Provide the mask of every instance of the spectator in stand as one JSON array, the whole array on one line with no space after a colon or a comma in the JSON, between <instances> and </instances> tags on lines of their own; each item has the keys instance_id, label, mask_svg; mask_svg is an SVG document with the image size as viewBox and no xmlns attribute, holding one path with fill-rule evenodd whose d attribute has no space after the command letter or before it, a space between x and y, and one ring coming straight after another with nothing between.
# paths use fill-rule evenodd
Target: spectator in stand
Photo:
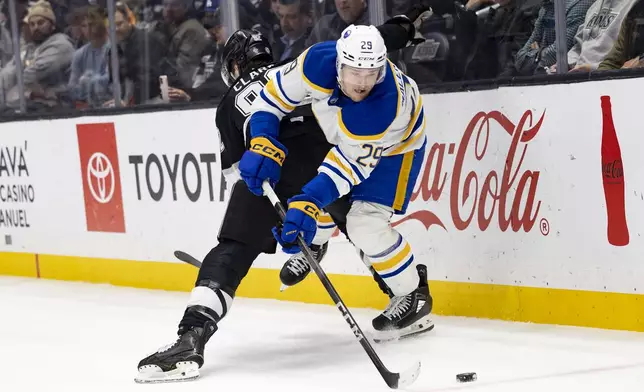
<instances>
[{"instance_id":1,"label":"spectator in stand","mask_svg":"<svg viewBox=\"0 0 644 392\"><path fill-rule=\"evenodd\" d=\"M180 89L173 86L169 87L168 95L171 102L176 101L200 101L220 98L227 92L228 88L223 82L220 76L221 70L221 50L225 43L227 38L224 27L221 20L221 10L217 8L214 11L210 8L213 4L207 4L205 8L206 13L202 21L203 25L208 31L211 37L210 44L203 54L200 65L193 77L193 82L191 88Z\"/></svg>"},{"instance_id":2,"label":"spectator in stand","mask_svg":"<svg viewBox=\"0 0 644 392\"><path fill-rule=\"evenodd\" d=\"M478 11L484 14L478 18L474 17L475 32L473 45L467 51L468 58L463 62L464 68L462 79L469 80L496 78L505 70L513 67L516 54L526 43L529 39L533 30L534 23L540 8L540 0L469 0L465 6L466 12L472 14ZM498 9L486 8L496 4L500 5ZM461 23L458 19L455 23ZM460 20L466 19L461 16Z\"/></svg>"},{"instance_id":3,"label":"spectator in stand","mask_svg":"<svg viewBox=\"0 0 644 392\"><path fill-rule=\"evenodd\" d=\"M11 36L11 25L9 15L9 1L6 0L1 1L0 12L4 20L0 24L0 69L6 66L13 58L13 44ZM31 40L27 37L30 35L26 18L28 7L26 0L16 0L15 4L16 8L17 19L22 20L21 29L21 52L26 53L26 48Z\"/></svg>"},{"instance_id":4,"label":"spectator in stand","mask_svg":"<svg viewBox=\"0 0 644 392\"><path fill-rule=\"evenodd\" d=\"M67 16L68 27L65 32L72 40L76 49L79 49L85 45L88 41L88 30L89 30L87 18L89 7L80 7L73 10L71 14Z\"/></svg>"},{"instance_id":5,"label":"spectator in stand","mask_svg":"<svg viewBox=\"0 0 644 392\"><path fill-rule=\"evenodd\" d=\"M23 74L25 91L30 107L34 109L54 107L58 105L57 94L65 90L69 79L69 70L74 51L73 45L69 37L59 32L56 27L56 19L50 4L46 1L40 1L29 8L27 16L26 17L34 47L33 51L27 51L23 61ZM20 98L17 83L17 68L13 59L0 73L0 89L4 89L4 94L0 94L0 99L4 99L4 105L14 109L19 109Z\"/></svg>"},{"instance_id":6,"label":"spectator in stand","mask_svg":"<svg viewBox=\"0 0 644 392\"><path fill-rule=\"evenodd\" d=\"M280 40L273 45L275 60L282 61L299 56L307 47L305 42L310 33L313 22L311 4L310 0L279 0L277 10L281 28L283 35Z\"/></svg>"},{"instance_id":7,"label":"spectator in stand","mask_svg":"<svg viewBox=\"0 0 644 392\"><path fill-rule=\"evenodd\" d=\"M389 15L398 15L405 14L411 7L413 3L417 3L421 0L386 0L385 5L385 12ZM315 7L322 12L319 16L326 14L331 14L337 11L336 5L334 4L334 0L313 0L319 4Z\"/></svg>"},{"instance_id":8,"label":"spectator in stand","mask_svg":"<svg viewBox=\"0 0 644 392\"><path fill-rule=\"evenodd\" d=\"M203 54L200 65L193 78L193 83L192 88L182 89L171 86L168 91L169 101L201 101L221 98L228 90L220 75L222 65L221 52L227 40L227 35L221 19L221 9L212 10L208 4L205 7L206 14L202 21L203 25L208 31L211 36L211 43L207 49ZM240 8L239 17L240 26L248 26L252 24L251 20L245 10Z\"/></svg>"},{"instance_id":9,"label":"spectator in stand","mask_svg":"<svg viewBox=\"0 0 644 392\"><path fill-rule=\"evenodd\" d=\"M393 16L405 14L411 7L413 3L420 2L420 0L386 0L386 13Z\"/></svg>"},{"instance_id":10,"label":"spectator in stand","mask_svg":"<svg viewBox=\"0 0 644 392\"><path fill-rule=\"evenodd\" d=\"M86 19L87 29L86 33L90 42L76 51L72 61L69 85L71 96L77 107L83 107L87 106L98 107L109 98L110 92L108 88L110 76L109 77L107 61L109 49L108 34L105 22L106 15L97 7L88 7Z\"/></svg>"},{"instance_id":11,"label":"spectator in stand","mask_svg":"<svg viewBox=\"0 0 644 392\"><path fill-rule=\"evenodd\" d=\"M11 61L13 57L13 45L11 36L9 30L10 22L8 21L7 14L5 14L3 9L0 13L0 70Z\"/></svg>"},{"instance_id":12,"label":"spectator in stand","mask_svg":"<svg viewBox=\"0 0 644 392\"><path fill-rule=\"evenodd\" d=\"M258 23L252 26L252 28L261 32L268 40L273 45L281 40L282 33L277 12L279 0L260 0L257 7L258 15Z\"/></svg>"},{"instance_id":13,"label":"spectator in stand","mask_svg":"<svg viewBox=\"0 0 644 392\"><path fill-rule=\"evenodd\" d=\"M534 29L529 39L516 55L514 64L506 72L506 76L524 76L542 73L547 73L548 69L556 62L555 25L554 0L544 0L543 4L539 12ZM584 21L587 11L595 0L566 0L566 40L567 46L566 51L570 50L573 46L575 42L575 36L580 26Z\"/></svg>"},{"instance_id":14,"label":"spectator in stand","mask_svg":"<svg viewBox=\"0 0 644 392\"><path fill-rule=\"evenodd\" d=\"M305 46L308 47L319 42L339 39L342 32L345 28L352 24L359 25L370 25L367 7L366 0L335 0L335 5L337 10L334 14L325 15L317 22L307 40Z\"/></svg>"},{"instance_id":15,"label":"spectator in stand","mask_svg":"<svg viewBox=\"0 0 644 392\"><path fill-rule=\"evenodd\" d=\"M622 23L637 0L596 0L587 13L584 23L580 27L575 38L575 44L572 49L568 52L568 59L569 71L574 72L579 71L584 72L588 72L596 70L603 59L607 56L614 45L619 33ZM553 73L556 69L556 63L552 68Z\"/></svg>"},{"instance_id":16,"label":"spectator in stand","mask_svg":"<svg viewBox=\"0 0 644 392\"><path fill-rule=\"evenodd\" d=\"M70 13L70 9L68 6L68 0L51 0L49 2L52 8L54 14L56 18L56 24L57 30L64 33L67 28L66 18ZM89 2L85 1L83 2L83 6L87 6Z\"/></svg>"},{"instance_id":17,"label":"spectator in stand","mask_svg":"<svg viewBox=\"0 0 644 392\"><path fill-rule=\"evenodd\" d=\"M159 78L161 74L160 66L165 54L164 45L155 34L135 27L137 22L135 16L124 3L118 2L116 6L115 17L115 25L119 65L119 74L121 89L121 97L123 106L159 102L160 96ZM111 55L115 45L111 45L107 61L110 68L109 77L112 84L113 71L111 73ZM112 106L114 102L110 100L103 106Z\"/></svg>"},{"instance_id":18,"label":"spectator in stand","mask_svg":"<svg viewBox=\"0 0 644 392\"><path fill-rule=\"evenodd\" d=\"M619 69L640 68L644 67L644 0L638 0L623 21L619 34L612 49L603 61L598 65L598 70L610 70Z\"/></svg>"},{"instance_id":19,"label":"spectator in stand","mask_svg":"<svg viewBox=\"0 0 644 392\"><path fill-rule=\"evenodd\" d=\"M193 6L192 0L163 0L163 13L164 21L157 26L157 31L161 32L164 37L168 49L167 54L167 62L164 70L171 84L184 88L192 86L192 78L195 71L199 66L202 54L209 44L209 34L197 19Z\"/></svg>"}]
</instances>

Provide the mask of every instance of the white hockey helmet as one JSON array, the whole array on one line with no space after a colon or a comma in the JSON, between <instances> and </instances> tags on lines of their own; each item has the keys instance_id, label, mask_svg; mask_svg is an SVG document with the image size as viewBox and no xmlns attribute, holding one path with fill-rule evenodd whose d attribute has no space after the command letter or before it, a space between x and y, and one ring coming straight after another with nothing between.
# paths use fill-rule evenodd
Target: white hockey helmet
<instances>
[{"instance_id":1,"label":"white hockey helmet","mask_svg":"<svg viewBox=\"0 0 644 392\"><path fill-rule=\"evenodd\" d=\"M336 44L337 57L336 64L338 78L338 82L342 85L341 75L343 66L347 66L359 69L376 69L379 71L376 83L381 83L384 79L386 74L387 60L387 49L383 38L378 30L375 26L353 25L349 25L342 33Z\"/></svg>"}]
</instances>

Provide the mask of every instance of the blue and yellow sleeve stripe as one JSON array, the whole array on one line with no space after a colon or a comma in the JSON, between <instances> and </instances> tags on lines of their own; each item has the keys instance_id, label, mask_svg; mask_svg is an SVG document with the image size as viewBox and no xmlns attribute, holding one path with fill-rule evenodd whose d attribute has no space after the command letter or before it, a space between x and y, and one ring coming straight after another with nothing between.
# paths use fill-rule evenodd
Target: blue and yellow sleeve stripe
<instances>
[{"instance_id":1,"label":"blue and yellow sleeve stripe","mask_svg":"<svg viewBox=\"0 0 644 392\"><path fill-rule=\"evenodd\" d=\"M419 95L419 101L414 111L412 118L403 138L401 142L397 144L394 148L386 152L384 155L391 156L407 152L411 146L415 145L425 134L425 120L424 109L422 103L422 99Z\"/></svg>"},{"instance_id":2,"label":"blue and yellow sleeve stripe","mask_svg":"<svg viewBox=\"0 0 644 392\"><path fill-rule=\"evenodd\" d=\"M356 185L365 180L365 177L357 167L346 158L336 146L330 150L320 167L319 171L324 173L331 178L341 196L347 193Z\"/></svg>"},{"instance_id":3,"label":"blue and yellow sleeve stripe","mask_svg":"<svg viewBox=\"0 0 644 392\"><path fill-rule=\"evenodd\" d=\"M336 225L332 218L329 214L322 210L317 221L317 225L318 229L324 230L325 229L332 229L336 227Z\"/></svg>"},{"instance_id":4,"label":"blue and yellow sleeve stripe","mask_svg":"<svg viewBox=\"0 0 644 392\"><path fill-rule=\"evenodd\" d=\"M301 101L296 101L289 98L284 89L284 87L282 83L282 78L281 74L282 73L281 71L276 73L275 83L279 89L281 96L282 97L289 103L294 106L297 106L300 102Z\"/></svg>"},{"instance_id":5,"label":"blue and yellow sleeve stripe","mask_svg":"<svg viewBox=\"0 0 644 392\"><path fill-rule=\"evenodd\" d=\"M282 114L287 114L294 110L295 106L289 103L289 99L281 94L276 87L275 83L275 79L271 79L265 86L263 90L261 91L260 96L265 102L274 108L279 110Z\"/></svg>"}]
</instances>

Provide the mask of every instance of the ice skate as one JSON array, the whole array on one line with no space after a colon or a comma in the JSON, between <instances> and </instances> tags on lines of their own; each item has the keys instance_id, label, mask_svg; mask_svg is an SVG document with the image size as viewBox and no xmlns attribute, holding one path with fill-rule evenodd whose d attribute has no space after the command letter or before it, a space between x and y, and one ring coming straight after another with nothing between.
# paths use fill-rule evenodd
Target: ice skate
<instances>
[{"instance_id":1,"label":"ice skate","mask_svg":"<svg viewBox=\"0 0 644 392\"><path fill-rule=\"evenodd\" d=\"M374 341L381 342L396 340L432 330L434 326L431 316L431 312L433 304L433 300L430 294L427 279L426 267L420 264L417 268L420 279L419 287L411 293L404 296L393 296L390 300L389 304L382 314L373 319L372 324L376 332L374 337Z\"/></svg>"},{"instance_id":2,"label":"ice skate","mask_svg":"<svg viewBox=\"0 0 644 392\"><path fill-rule=\"evenodd\" d=\"M280 280L282 284L280 291L284 291L285 289L302 281L312 269L306 259L305 255L300 251L299 253L292 255L289 259L283 266L280 272ZM320 263L326 254L328 247L328 242L320 246L312 244L310 248L317 262Z\"/></svg>"},{"instance_id":3,"label":"ice skate","mask_svg":"<svg viewBox=\"0 0 644 392\"><path fill-rule=\"evenodd\" d=\"M161 348L156 352L140 361L138 368L139 373L135 380L138 383L148 383L171 382L194 380L199 377L199 370L204 362L204 346L217 329L216 323L211 320L205 323L203 328L199 327L180 329L178 338L174 343Z\"/></svg>"}]
</instances>

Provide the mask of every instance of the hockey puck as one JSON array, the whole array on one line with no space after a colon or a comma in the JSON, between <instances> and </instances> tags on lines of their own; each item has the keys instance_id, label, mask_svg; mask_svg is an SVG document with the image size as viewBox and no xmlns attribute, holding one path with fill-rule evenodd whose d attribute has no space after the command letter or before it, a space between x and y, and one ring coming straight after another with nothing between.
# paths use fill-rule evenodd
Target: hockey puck
<instances>
[{"instance_id":1,"label":"hockey puck","mask_svg":"<svg viewBox=\"0 0 644 392\"><path fill-rule=\"evenodd\" d=\"M476 380L477 378L477 374L474 372L470 372L468 373L461 373L456 375L456 377L457 381L462 382L471 382Z\"/></svg>"}]
</instances>

